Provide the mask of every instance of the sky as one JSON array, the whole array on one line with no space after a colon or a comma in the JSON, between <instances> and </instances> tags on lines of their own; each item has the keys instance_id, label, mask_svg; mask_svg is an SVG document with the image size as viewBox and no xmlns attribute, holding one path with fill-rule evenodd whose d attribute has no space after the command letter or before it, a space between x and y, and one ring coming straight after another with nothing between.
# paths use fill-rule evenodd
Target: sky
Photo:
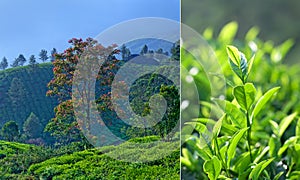
<instances>
[{"instance_id":1,"label":"sky","mask_svg":"<svg viewBox=\"0 0 300 180\"><path fill-rule=\"evenodd\" d=\"M51 49L55 48L60 52L69 47L68 40L72 38L80 38L95 37L103 31L121 22L143 17L158 17L171 19L176 21L180 20L180 0L0 0L0 61L5 56L11 64L18 55L22 54L28 59L31 54L37 57L41 49L45 49L50 53Z\"/></svg>"}]
</instances>

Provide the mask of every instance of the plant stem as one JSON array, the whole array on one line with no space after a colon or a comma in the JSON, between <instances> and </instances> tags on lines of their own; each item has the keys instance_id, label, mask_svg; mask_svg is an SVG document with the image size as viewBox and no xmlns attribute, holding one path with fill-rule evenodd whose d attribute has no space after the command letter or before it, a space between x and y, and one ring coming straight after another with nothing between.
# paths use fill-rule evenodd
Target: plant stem
<instances>
[{"instance_id":1,"label":"plant stem","mask_svg":"<svg viewBox=\"0 0 300 180\"><path fill-rule=\"evenodd\" d=\"M249 116L249 113L248 110L246 114L247 118L247 128L248 126L247 136L248 148L250 155L250 161L253 162L253 160L251 148L251 124Z\"/></svg>"},{"instance_id":2,"label":"plant stem","mask_svg":"<svg viewBox=\"0 0 300 180\"><path fill-rule=\"evenodd\" d=\"M228 168L226 163L222 157L220 152L219 145L218 146L217 138L214 138L214 139L216 146L218 155L222 163L225 170L227 176L230 177L230 174L228 170L230 168Z\"/></svg>"}]
</instances>

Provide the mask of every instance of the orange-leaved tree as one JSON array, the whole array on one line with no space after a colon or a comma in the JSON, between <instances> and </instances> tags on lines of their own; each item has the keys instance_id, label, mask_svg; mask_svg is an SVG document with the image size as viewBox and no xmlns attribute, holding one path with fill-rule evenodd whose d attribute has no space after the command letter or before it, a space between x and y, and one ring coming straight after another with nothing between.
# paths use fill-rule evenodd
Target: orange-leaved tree
<instances>
[{"instance_id":1,"label":"orange-leaved tree","mask_svg":"<svg viewBox=\"0 0 300 180\"><path fill-rule=\"evenodd\" d=\"M53 69L54 77L48 84L47 96L54 96L58 98L59 102L58 106L54 108L55 113L55 117L50 120L45 129L45 130L49 132L61 143L69 143L75 141L80 141L85 140L80 128L78 122L75 118L74 109L74 103L72 99L72 89L74 73L75 73L77 65L87 57L91 56L94 58L89 58L91 61L100 56L105 59L96 77L97 79L101 79L101 88L111 84L115 72L118 67L119 60L117 60L114 55L120 51L115 49L116 45L105 47L100 44L95 40L89 38L85 40L74 38L68 41L72 46L64 51L65 52L55 54L55 59L53 62ZM109 91L105 94L103 94L98 98L106 100L109 95ZM106 103L107 107L109 103L109 97ZM87 63L87 68L91 68Z\"/></svg>"}]
</instances>

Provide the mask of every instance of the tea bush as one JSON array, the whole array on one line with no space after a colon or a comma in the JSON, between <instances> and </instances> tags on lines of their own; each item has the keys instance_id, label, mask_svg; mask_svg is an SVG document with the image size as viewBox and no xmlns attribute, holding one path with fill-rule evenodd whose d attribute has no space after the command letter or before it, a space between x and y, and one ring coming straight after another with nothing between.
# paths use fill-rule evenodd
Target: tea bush
<instances>
[{"instance_id":1,"label":"tea bush","mask_svg":"<svg viewBox=\"0 0 300 180\"><path fill-rule=\"evenodd\" d=\"M179 149L173 152L162 159L140 163L134 163L121 161L111 157L126 157L130 156L132 160L139 158L140 159L146 159L150 156L155 158L155 154L161 154L164 149L160 146L155 147L150 143L149 151L142 148L138 149L137 145L133 147L129 142L126 142L117 146L107 146L96 149L91 149L83 151L46 160L46 161L32 165L28 170L28 175L42 179L74 179L75 177L78 179L86 179L87 177L90 179L178 179L180 166L179 159ZM153 136L142 140L142 138L129 140L132 142L153 142L158 138ZM164 144L164 148L168 147L168 145Z\"/></svg>"},{"instance_id":2,"label":"tea bush","mask_svg":"<svg viewBox=\"0 0 300 180\"><path fill-rule=\"evenodd\" d=\"M259 31L257 27L251 28L245 36L245 40L235 40L235 35L238 29L237 23L231 22L222 29L218 37L213 37L213 29L207 29L203 34L215 51L222 69L226 82L226 90L225 99L217 97L211 97L210 91L201 92L201 110L200 117L186 122L184 126L191 126L195 128L195 133L184 138L185 144L182 150L182 179L188 179L192 178L207 179L298 179L300 175L300 164L298 160L300 156L300 121L298 115L299 105L299 70L298 66L290 67L283 63L284 58L293 44L293 40L288 40L277 46L270 41L264 42L257 38ZM184 53L181 60L186 64L192 64L193 56ZM199 90L202 86L209 87L209 81L202 80L202 83L197 84ZM205 68L193 79L197 81L201 75L203 80Z\"/></svg>"}]
</instances>

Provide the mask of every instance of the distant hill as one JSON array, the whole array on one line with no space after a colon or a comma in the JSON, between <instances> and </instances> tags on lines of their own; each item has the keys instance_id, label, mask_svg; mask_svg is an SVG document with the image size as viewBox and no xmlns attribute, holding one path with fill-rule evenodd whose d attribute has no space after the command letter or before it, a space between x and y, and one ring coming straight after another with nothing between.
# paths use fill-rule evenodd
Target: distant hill
<instances>
[{"instance_id":1,"label":"distant hill","mask_svg":"<svg viewBox=\"0 0 300 180\"><path fill-rule=\"evenodd\" d=\"M171 54L170 50L175 42L170 42L160 39L149 38L145 38L143 39L139 39L131 41L125 44L130 50L131 52L131 54L139 54L142 49L144 45L147 45L149 50L153 50L155 51L161 48L165 51L163 52L167 51L170 55Z\"/></svg>"},{"instance_id":2,"label":"distant hill","mask_svg":"<svg viewBox=\"0 0 300 180\"><path fill-rule=\"evenodd\" d=\"M44 125L54 116L54 108L58 103L55 98L46 96L47 87L47 83L52 79L53 75L52 69L53 67L51 63L42 63L44 64L39 64L34 67L30 66L19 67L7 69L0 72L0 129L5 122L12 120L16 121L21 130L24 122L30 114L32 112L37 116ZM11 83L14 81L16 83Z\"/></svg>"}]
</instances>

